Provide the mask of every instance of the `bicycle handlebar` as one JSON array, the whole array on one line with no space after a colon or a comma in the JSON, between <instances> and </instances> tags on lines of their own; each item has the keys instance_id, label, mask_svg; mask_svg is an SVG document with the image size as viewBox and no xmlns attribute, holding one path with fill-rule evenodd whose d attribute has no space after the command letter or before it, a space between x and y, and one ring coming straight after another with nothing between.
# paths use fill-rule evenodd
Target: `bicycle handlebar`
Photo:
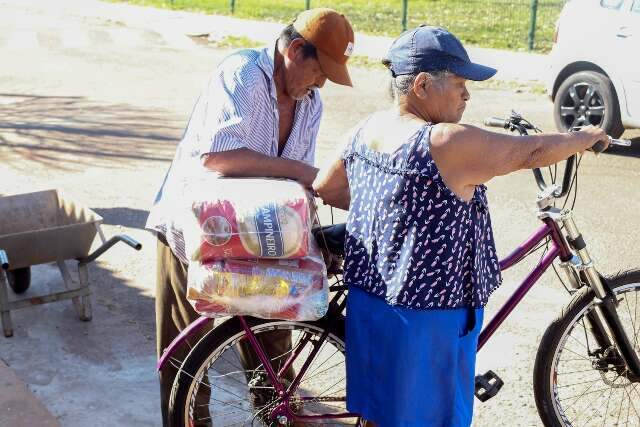
<instances>
[{"instance_id":1,"label":"bicycle handlebar","mask_svg":"<svg viewBox=\"0 0 640 427\"><path fill-rule=\"evenodd\" d=\"M509 121L501 118L491 117L484 120L484 124L489 127L497 127L507 129L509 128Z\"/></svg>"},{"instance_id":2,"label":"bicycle handlebar","mask_svg":"<svg viewBox=\"0 0 640 427\"><path fill-rule=\"evenodd\" d=\"M522 136L528 135L528 130L533 130L540 131L516 112L512 112L508 119L492 117L485 119L484 124L489 127L497 127L509 130L513 132L516 131ZM563 197L568 193L576 159L575 154L568 158L565 167L562 183L560 190L555 192L554 195L557 199ZM541 190L545 190L547 186L541 171L539 168L532 169L537 185ZM615 139L609 137L609 145L630 146L631 140ZM605 141L599 141L589 149L595 153L602 153L606 148ZM579 130L579 128L574 128L571 130Z\"/></svg>"}]
</instances>

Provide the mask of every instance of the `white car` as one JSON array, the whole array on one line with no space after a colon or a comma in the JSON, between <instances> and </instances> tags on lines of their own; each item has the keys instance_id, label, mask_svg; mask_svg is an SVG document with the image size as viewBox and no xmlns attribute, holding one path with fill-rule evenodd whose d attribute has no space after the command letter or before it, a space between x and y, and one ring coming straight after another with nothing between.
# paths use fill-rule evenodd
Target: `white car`
<instances>
[{"instance_id":1,"label":"white car","mask_svg":"<svg viewBox=\"0 0 640 427\"><path fill-rule=\"evenodd\" d=\"M554 103L554 118L559 131L565 131L572 127L591 124L601 126L613 137L618 137L627 129L640 127L640 0L570 0L564 6L557 24L553 47L550 55L551 71L546 88Z\"/></svg>"}]
</instances>

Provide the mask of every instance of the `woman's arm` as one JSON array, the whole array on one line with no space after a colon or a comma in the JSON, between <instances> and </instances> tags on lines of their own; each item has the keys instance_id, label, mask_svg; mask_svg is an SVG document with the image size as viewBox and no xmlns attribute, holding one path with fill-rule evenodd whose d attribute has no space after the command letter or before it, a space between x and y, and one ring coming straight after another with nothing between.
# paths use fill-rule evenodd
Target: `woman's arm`
<instances>
[{"instance_id":1,"label":"woman's arm","mask_svg":"<svg viewBox=\"0 0 640 427\"><path fill-rule=\"evenodd\" d=\"M348 180L346 170L343 159L341 157L326 168L322 168L313 184L313 188L317 193L324 203L348 211L350 203L350 193Z\"/></svg>"},{"instance_id":2,"label":"woman's arm","mask_svg":"<svg viewBox=\"0 0 640 427\"><path fill-rule=\"evenodd\" d=\"M443 177L448 184L459 187L482 184L497 176L505 175L519 170L545 167L566 159L576 153L589 149L599 141L605 141L608 145L608 139L602 128L588 127L578 132L516 136L490 132L473 126L452 124L437 124L431 132L431 153Z\"/></svg>"}]
</instances>

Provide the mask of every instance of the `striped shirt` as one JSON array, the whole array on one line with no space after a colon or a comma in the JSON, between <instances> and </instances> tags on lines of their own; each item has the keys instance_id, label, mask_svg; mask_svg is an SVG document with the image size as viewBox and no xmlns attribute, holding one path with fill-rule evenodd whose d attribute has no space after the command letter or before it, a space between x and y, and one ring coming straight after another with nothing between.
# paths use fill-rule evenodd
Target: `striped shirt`
<instances>
[{"instance_id":1,"label":"striped shirt","mask_svg":"<svg viewBox=\"0 0 640 427\"><path fill-rule=\"evenodd\" d=\"M218 67L197 101L173 160L155 199L146 224L146 228L164 235L174 254L183 262L188 262L185 248L178 206L184 206L184 192L190 178L204 171L200 158L205 154L245 148L273 157L278 157L279 117L275 84L273 77L274 67L274 48L265 48L260 50L250 49L241 50L225 58ZM322 105L318 90L314 90L297 103L293 127L280 157L302 161L313 166L316 140L322 112Z\"/></svg>"}]
</instances>

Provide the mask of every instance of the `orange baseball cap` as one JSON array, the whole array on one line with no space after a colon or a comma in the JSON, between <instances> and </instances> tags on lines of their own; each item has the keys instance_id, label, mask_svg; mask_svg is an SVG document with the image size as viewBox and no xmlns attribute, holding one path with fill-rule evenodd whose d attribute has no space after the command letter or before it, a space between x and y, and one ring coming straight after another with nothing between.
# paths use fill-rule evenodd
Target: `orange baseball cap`
<instances>
[{"instance_id":1,"label":"orange baseball cap","mask_svg":"<svg viewBox=\"0 0 640 427\"><path fill-rule=\"evenodd\" d=\"M322 71L326 74L328 79L340 85L353 86L346 64L353 52L354 44L354 32L346 17L332 9L326 8L316 8L307 10L299 14L293 24L296 31L306 40L315 46Z\"/></svg>"}]
</instances>

